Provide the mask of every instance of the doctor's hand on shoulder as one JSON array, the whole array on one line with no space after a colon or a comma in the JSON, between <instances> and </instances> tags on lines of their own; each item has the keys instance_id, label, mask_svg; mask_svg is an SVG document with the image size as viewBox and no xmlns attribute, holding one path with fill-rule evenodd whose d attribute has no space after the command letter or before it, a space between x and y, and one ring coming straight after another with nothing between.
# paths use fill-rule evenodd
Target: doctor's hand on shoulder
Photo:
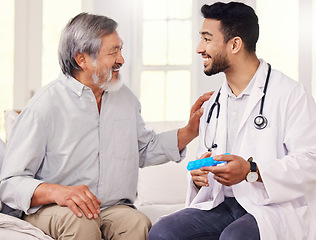
<instances>
[{"instance_id":1,"label":"doctor's hand on shoulder","mask_svg":"<svg viewBox=\"0 0 316 240\"><path fill-rule=\"evenodd\" d=\"M219 155L212 157L217 161L226 161L227 164L215 166L205 167L196 170L192 170L191 172L192 179L195 185L199 188L203 186L209 186L208 180L207 176L210 172L213 173L213 178L220 183L227 186L231 186L239 183L245 180L247 176L251 171L251 166L250 162L239 156L230 154L231 155ZM201 158L211 157L211 153L204 153ZM259 170L257 169L256 171L258 175L258 181L261 181Z\"/></svg>"},{"instance_id":2,"label":"doctor's hand on shoulder","mask_svg":"<svg viewBox=\"0 0 316 240\"><path fill-rule=\"evenodd\" d=\"M203 95L198 98L191 108L190 115L190 117L187 125L179 130L178 133L178 146L179 150L181 150L190 142L199 135L199 130L200 118L203 114L203 110L202 106L205 101L209 100L209 99L215 91L211 91L213 92L208 92L203 94Z\"/></svg>"}]
</instances>

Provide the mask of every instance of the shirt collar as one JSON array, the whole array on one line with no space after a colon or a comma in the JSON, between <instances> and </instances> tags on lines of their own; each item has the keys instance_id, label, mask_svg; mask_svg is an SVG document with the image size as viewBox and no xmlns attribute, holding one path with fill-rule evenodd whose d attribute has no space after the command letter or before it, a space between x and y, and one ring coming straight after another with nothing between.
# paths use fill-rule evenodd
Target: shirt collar
<instances>
[{"instance_id":1,"label":"shirt collar","mask_svg":"<svg viewBox=\"0 0 316 240\"><path fill-rule=\"evenodd\" d=\"M70 76L67 76L61 73L60 76L62 84L66 86L70 89L77 95L80 97L82 94L83 90L85 90L90 89L90 88L86 86L74 78Z\"/></svg>"},{"instance_id":2,"label":"shirt collar","mask_svg":"<svg viewBox=\"0 0 316 240\"><path fill-rule=\"evenodd\" d=\"M228 85L227 80L226 82L228 89L228 97L237 98L241 98L245 95L248 95L249 96L254 85L255 84L259 69L261 68L262 62L261 60L258 68L255 74L242 93L240 93L237 97L233 94L231 89Z\"/></svg>"}]
</instances>

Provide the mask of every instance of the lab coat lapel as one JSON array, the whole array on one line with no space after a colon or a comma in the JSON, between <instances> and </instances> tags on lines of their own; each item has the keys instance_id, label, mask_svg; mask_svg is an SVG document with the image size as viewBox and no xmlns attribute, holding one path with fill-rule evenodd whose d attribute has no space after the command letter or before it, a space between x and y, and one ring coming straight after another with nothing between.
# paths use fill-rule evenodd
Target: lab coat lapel
<instances>
[{"instance_id":1,"label":"lab coat lapel","mask_svg":"<svg viewBox=\"0 0 316 240\"><path fill-rule=\"evenodd\" d=\"M238 134L242 128L246 123L249 116L256 106L259 105L258 109L258 113L259 115L260 103L261 98L262 100L263 94L262 88L260 88L256 86L255 85L251 92L251 94L245 108L244 113L241 120L238 131L237 136Z\"/></svg>"},{"instance_id":2,"label":"lab coat lapel","mask_svg":"<svg viewBox=\"0 0 316 240\"><path fill-rule=\"evenodd\" d=\"M224 201L224 195L222 189L223 185L219 183L213 179L213 173L208 175L210 186L208 187L202 187L195 198L191 202L190 206L199 208L204 209L210 209L215 207ZM227 124L227 98L228 86L225 81L221 88L219 101L220 105L220 109L217 128L216 131L216 136L214 141L217 145L217 148L213 150L212 154L213 156L221 154L226 153L226 146ZM211 137L215 133L216 116L216 109L212 116L210 121L210 125L207 129L206 137L210 138L206 140L210 146L211 141ZM200 201L205 199L210 199L213 201L202 202Z\"/></svg>"},{"instance_id":3,"label":"lab coat lapel","mask_svg":"<svg viewBox=\"0 0 316 240\"><path fill-rule=\"evenodd\" d=\"M221 90L221 95L219 100L220 104L220 112L218 122L218 128L216 136L216 142L218 146L216 150L215 156L216 155L226 153L226 149L227 127L227 102L228 90L228 86L226 82L224 82L224 83ZM222 189L223 185L217 182L218 181L212 181L214 182L213 191L213 195L214 199L212 208L224 201L224 195Z\"/></svg>"},{"instance_id":4,"label":"lab coat lapel","mask_svg":"<svg viewBox=\"0 0 316 240\"><path fill-rule=\"evenodd\" d=\"M264 94L263 91L267 73L266 69L266 64L263 64L263 65L258 71L255 81L255 83L251 91L251 93L248 101L247 102L246 107L237 132L236 139L237 141L239 133L246 123L250 115L254 110L254 108L257 108L258 115L259 113L261 101L261 100Z\"/></svg>"},{"instance_id":5,"label":"lab coat lapel","mask_svg":"<svg viewBox=\"0 0 316 240\"><path fill-rule=\"evenodd\" d=\"M219 100L220 104L220 112L218 122L218 126L216 136L216 142L218 146L216 150L216 155L226 153L226 148L227 128L227 105L228 87L229 89L227 82L224 82L224 83L221 90L221 95Z\"/></svg>"}]
</instances>

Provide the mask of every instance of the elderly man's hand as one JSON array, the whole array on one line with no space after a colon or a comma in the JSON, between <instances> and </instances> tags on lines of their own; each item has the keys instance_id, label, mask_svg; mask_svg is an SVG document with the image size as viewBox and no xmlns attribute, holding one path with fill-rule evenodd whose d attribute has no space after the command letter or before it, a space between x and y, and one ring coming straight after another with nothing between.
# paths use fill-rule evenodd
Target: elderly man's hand
<instances>
[{"instance_id":1,"label":"elderly man's hand","mask_svg":"<svg viewBox=\"0 0 316 240\"><path fill-rule=\"evenodd\" d=\"M37 206L50 204L55 203L61 206L66 206L70 208L74 213L77 217L82 217L82 212L89 219L93 218L97 219L100 212L100 207L101 201L90 191L88 187L84 185L74 186L67 186L55 184L45 183L41 183L35 190L32 197L31 202L31 206Z\"/></svg>"},{"instance_id":2,"label":"elderly man's hand","mask_svg":"<svg viewBox=\"0 0 316 240\"><path fill-rule=\"evenodd\" d=\"M204 94L198 98L191 108L190 114L190 118L188 124L183 128L179 129L178 134L178 144L179 150L181 150L191 141L196 137L197 137L199 133L199 129L200 117L202 116L203 112L203 108L201 108L204 102L208 100L212 95L215 92L213 91Z\"/></svg>"},{"instance_id":3,"label":"elderly man's hand","mask_svg":"<svg viewBox=\"0 0 316 240\"><path fill-rule=\"evenodd\" d=\"M204 186L207 187L209 186L208 177L208 175L209 171L204 171L200 169L195 169L197 170L191 170L190 173L192 177L193 182L198 189L199 189ZM200 159L201 159L213 156L211 152L207 152L203 154Z\"/></svg>"},{"instance_id":4,"label":"elderly man's hand","mask_svg":"<svg viewBox=\"0 0 316 240\"><path fill-rule=\"evenodd\" d=\"M84 214L88 219L94 218L97 219L100 212L100 207L101 201L91 192L87 186L83 185L77 186L60 186L58 195L55 197L55 201L58 205L62 206L66 206L70 208L79 218L82 214L79 209L80 208Z\"/></svg>"},{"instance_id":5,"label":"elderly man's hand","mask_svg":"<svg viewBox=\"0 0 316 240\"><path fill-rule=\"evenodd\" d=\"M191 132L198 136L199 132L199 128L200 118L202 116L203 112L202 106L205 101L209 100L209 98L213 95L214 91L210 92L205 93L197 99L197 100L193 105L191 108L189 122L187 126Z\"/></svg>"}]
</instances>

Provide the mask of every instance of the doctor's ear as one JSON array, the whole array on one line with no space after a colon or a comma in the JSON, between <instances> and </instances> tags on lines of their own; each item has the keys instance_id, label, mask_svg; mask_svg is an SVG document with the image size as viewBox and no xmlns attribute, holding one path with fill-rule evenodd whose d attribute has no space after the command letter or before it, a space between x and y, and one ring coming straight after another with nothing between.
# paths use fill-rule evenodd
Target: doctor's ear
<instances>
[{"instance_id":1,"label":"doctor's ear","mask_svg":"<svg viewBox=\"0 0 316 240\"><path fill-rule=\"evenodd\" d=\"M238 53L240 50L243 44L243 42L241 38L239 37L235 37L230 40L231 42L231 47L232 53Z\"/></svg>"}]
</instances>

